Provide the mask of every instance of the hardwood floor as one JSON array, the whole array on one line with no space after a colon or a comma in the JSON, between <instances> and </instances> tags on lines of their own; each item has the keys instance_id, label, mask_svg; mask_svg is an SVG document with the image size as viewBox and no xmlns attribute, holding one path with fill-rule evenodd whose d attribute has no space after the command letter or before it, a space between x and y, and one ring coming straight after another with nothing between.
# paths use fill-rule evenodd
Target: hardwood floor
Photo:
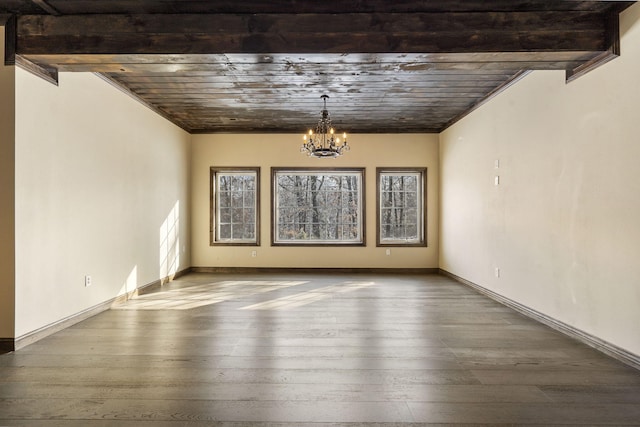
<instances>
[{"instance_id":1,"label":"hardwood floor","mask_svg":"<svg viewBox=\"0 0 640 427\"><path fill-rule=\"evenodd\" d=\"M258 425L265 426L386 425L465 424L484 425L640 425L640 372L531 320L441 275L347 275L271 274L267 275L191 274L165 286L161 292L144 295L13 353L0 356L0 426L235 426Z\"/></svg>"}]
</instances>

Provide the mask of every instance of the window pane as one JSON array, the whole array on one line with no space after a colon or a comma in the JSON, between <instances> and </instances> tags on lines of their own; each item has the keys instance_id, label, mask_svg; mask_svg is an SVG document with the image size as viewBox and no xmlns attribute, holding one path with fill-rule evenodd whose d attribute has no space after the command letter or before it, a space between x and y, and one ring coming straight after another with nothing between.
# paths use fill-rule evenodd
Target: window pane
<instances>
[{"instance_id":1,"label":"window pane","mask_svg":"<svg viewBox=\"0 0 640 427\"><path fill-rule=\"evenodd\" d=\"M223 191L227 192L231 191L230 178L231 177L225 176L220 176L218 180L218 185L219 191Z\"/></svg>"},{"instance_id":2,"label":"window pane","mask_svg":"<svg viewBox=\"0 0 640 427\"><path fill-rule=\"evenodd\" d=\"M404 190L406 191L410 191L414 192L417 191L417 178L414 176L407 176L406 178L405 176L404 186Z\"/></svg>"},{"instance_id":3,"label":"window pane","mask_svg":"<svg viewBox=\"0 0 640 427\"><path fill-rule=\"evenodd\" d=\"M417 226L413 225L408 225L405 230L405 233L403 237L408 240L414 240L418 238L417 232L418 234Z\"/></svg>"},{"instance_id":4,"label":"window pane","mask_svg":"<svg viewBox=\"0 0 640 427\"><path fill-rule=\"evenodd\" d=\"M231 193L231 206L234 207L242 207L243 205L243 194L241 190L239 191L235 191Z\"/></svg>"},{"instance_id":5,"label":"window pane","mask_svg":"<svg viewBox=\"0 0 640 427\"><path fill-rule=\"evenodd\" d=\"M280 240L286 240L291 239L294 234L295 234L291 228L291 224L286 224L288 225L283 225L279 230L279 236L278 236Z\"/></svg>"},{"instance_id":6,"label":"window pane","mask_svg":"<svg viewBox=\"0 0 640 427\"><path fill-rule=\"evenodd\" d=\"M244 175L244 190L246 191L255 192L256 189L255 184L256 180L256 176L250 175L251 176L246 175L245 177Z\"/></svg>"},{"instance_id":7,"label":"window pane","mask_svg":"<svg viewBox=\"0 0 640 427\"><path fill-rule=\"evenodd\" d=\"M219 223L230 223L231 221L231 209L227 208L220 208L219 211Z\"/></svg>"},{"instance_id":8,"label":"window pane","mask_svg":"<svg viewBox=\"0 0 640 427\"><path fill-rule=\"evenodd\" d=\"M234 208L231 210L232 214L232 223L242 223L243 221L243 209L241 208Z\"/></svg>"},{"instance_id":9,"label":"window pane","mask_svg":"<svg viewBox=\"0 0 640 427\"><path fill-rule=\"evenodd\" d=\"M246 191L244 192L243 193L243 205L246 207L253 207L255 202L255 196L254 192L250 191Z\"/></svg>"},{"instance_id":10,"label":"window pane","mask_svg":"<svg viewBox=\"0 0 640 427\"><path fill-rule=\"evenodd\" d=\"M409 208L404 210L404 222L408 224L417 224L418 222L418 218L417 213L418 215L418 210L414 208Z\"/></svg>"},{"instance_id":11,"label":"window pane","mask_svg":"<svg viewBox=\"0 0 640 427\"><path fill-rule=\"evenodd\" d=\"M244 227L244 231L243 238L246 239L251 239L255 238L255 230L253 225L251 224L245 224Z\"/></svg>"},{"instance_id":12,"label":"window pane","mask_svg":"<svg viewBox=\"0 0 640 427\"><path fill-rule=\"evenodd\" d=\"M416 192L411 193L407 192L406 194L405 192L405 201L404 206L407 207L416 207L417 205L417 198L418 196Z\"/></svg>"},{"instance_id":13,"label":"window pane","mask_svg":"<svg viewBox=\"0 0 640 427\"><path fill-rule=\"evenodd\" d=\"M231 237L231 225L229 224L222 224L224 225L220 225L219 232L219 237L222 239L230 239Z\"/></svg>"},{"instance_id":14,"label":"window pane","mask_svg":"<svg viewBox=\"0 0 640 427\"><path fill-rule=\"evenodd\" d=\"M388 171L378 168L378 222L379 226L378 235L378 244L424 244L425 240L424 233L423 188L424 176L424 170Z\"/></svg>"},{"instance_id":15,"label":"window pane","mask_svg":"<svg viewBox=\"0 0 640 427\"><path fill-rule=\"evenodd\" d=\"M255 210L251 208L249 208L243 210L243 216L242 223L249 225L253 228L253 221L255 217Z\"/></svg>"},{"instance_id":16,"label":"window pane","mask_svg":"<svg viewBox=\"0 0 640 427\"><path fill-rule=\"evenodd\" d=\"M275 243L304 243L341 244L345 243L358 244L362 242L362 234L360 195L363 171L357 170L341 172L333 170L320 171L316 170L300 171L278 170L274 168L274 211ZM345 233L346 228L349 232Z\"/></svg>"},{"instance_id":17,"label":"window pane","mask_svg":"<svg viewBox=\"0 0 640 427\"><path fill-rule=\"evenodd\" d=\"M224 191L219 193L218 194L218 203L221 208L224 207L230 207L231 205L231 197L230 192Z\"/></svg>"}]
</instances>

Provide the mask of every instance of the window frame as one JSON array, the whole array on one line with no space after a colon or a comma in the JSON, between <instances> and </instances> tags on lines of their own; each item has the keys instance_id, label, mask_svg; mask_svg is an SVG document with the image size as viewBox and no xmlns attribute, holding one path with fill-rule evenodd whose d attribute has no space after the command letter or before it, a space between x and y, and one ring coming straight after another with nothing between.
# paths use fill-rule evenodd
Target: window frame
<instances>
[{"instance_id":1,"label":"window frame","mask_svg":"<svg viewBox=\"0 0 640 427\"><path fill-rule=\"evenodd\" d=\"M210 246L260 246L260 182L261 178L260 173L260 167L210 167ZM219 240L217 222L219 217L218 204L218 193L217 189L218 185L218 176L230 173L248 175L255 175L254 216L254 221L255 239L239 239Z\"/></svg>"},{"instance_id":2,"label":"window frame","mask_svg":"<svg viewBox=\"0 0 640 427\"><path fill-rule=\"evenodd\" d=\"M376 167L376 246L379 247L427 247L427 167ZM418 226L419 230L418 234L420 237L417 241L387 240L382 240L382 232L381 228L382 224L381 185L381 177L386 174L401 174L403 173L410 175L419 175L419 183L420 187L416 191L416 195L422 199L417 202L417 207L422 211L418 213Z\"/></svg>"},{"instance_id":3,"label":"window frame","mask_svg":"<svg viewBox=\"0 0 640 427\"><path fill-rule=\"evenodd\" d=\"M365 198L366 193L365 181L366 183L365 174L366 169L363 167L346 167L342 168L320 167L271 167L271 246L303 246L314 247L339 246L343 247L348 246L366 246L366 207ZM317 174L333 174L337 175L341 173L356 174L359 183L358 200L359 231L360 237L358 241L340 241L318 240L281 240L277 238L279 229L278 224L279 217L278 210L278 192L276 183L278 176L288 173L301 174L306 172L310 175Z\"/></svg>"}]
</instances>

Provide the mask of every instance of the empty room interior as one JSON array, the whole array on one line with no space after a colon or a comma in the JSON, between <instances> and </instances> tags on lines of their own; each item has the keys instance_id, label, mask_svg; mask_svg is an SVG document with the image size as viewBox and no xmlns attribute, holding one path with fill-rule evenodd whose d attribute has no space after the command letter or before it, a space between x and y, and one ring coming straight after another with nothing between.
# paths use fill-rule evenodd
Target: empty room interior
<instances>
[{"instance_id":1,"label":"empty room interior","mask_svg":"<svg viewBox=\"0 0 640 427\"><path fill-rule=\"evenodd\" d=\"M640 425L640 152L640 5L633 1L507 0L317 2L313 1L160 1L0 0L0 337L0 426L112 426L565 425Z\"/></svg>"}]
</instances>

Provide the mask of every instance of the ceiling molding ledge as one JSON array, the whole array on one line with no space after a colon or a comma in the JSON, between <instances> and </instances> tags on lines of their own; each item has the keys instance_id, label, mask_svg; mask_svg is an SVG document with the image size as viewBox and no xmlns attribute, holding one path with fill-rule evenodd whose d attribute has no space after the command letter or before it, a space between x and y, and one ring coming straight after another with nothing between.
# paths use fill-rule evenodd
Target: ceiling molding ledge
<instances>
[{"instance_id":1,"label":"ceiling molding ledge","mask_svg":"<svg viewBox=\"0 0 640 427\"><path fill-rule=\"evenodd\" d=\"M56 68L44 66L35 63L19 55L16 55L15 60L15 65L28 72L56 86L59 84L58 79L58 71Z\"/></svg>"},{"instance_id":2,"label":"ceiling molding ledge","mask_svg":"<svg viewBox=\"0 0 640 427\"><path fill-rule=\"evenodd\" d=\"M183 124L178 122L164 111L147 102L135 93L120 83L119 84L118 80L104 73L94 72L93 74L100 78L115 88L122 92L151 110L162 117L180 128L185 131L191 134L191 130Z\"/></svg>"},{"instance_id":3,"label":"ceiling molding ledge","mask_svg":"<svg viewBox=\"0 0 640 427\"><path fill-rule=\"evenodd\" d=\"M599 55L593 59L573 69L566 72L566 83L569 83L583 76L597 68L620 56L610 50L608 50Z\"/></svg>"},{"instance_id":4,"label":"ceiling molding ledge","mask_svg":"<svg viewBox=\"0 0 640 427\"><path fill-rule=\"evenodd\" d=\"M534 70L522 70L501 85L497 87L469 108L451 120L441 129L440 129L438 133L441 133L480 107L511 86L532 72Z\"/></svg>"},{"instance_id":5,"label":"ceiling molding ledge","mask_svg":"<svg viewBox=\"0 0 640 427\"><path fill-rule=\"evenodd\" d=\"M619 12L610 13L607 23L607 33L606 33L608 49L591 60L586 62L571 70L567 70L566 77L566 83L569 83L597 68L620 56L621 52L620 41Z\"/></svg>"}]
</instances>

